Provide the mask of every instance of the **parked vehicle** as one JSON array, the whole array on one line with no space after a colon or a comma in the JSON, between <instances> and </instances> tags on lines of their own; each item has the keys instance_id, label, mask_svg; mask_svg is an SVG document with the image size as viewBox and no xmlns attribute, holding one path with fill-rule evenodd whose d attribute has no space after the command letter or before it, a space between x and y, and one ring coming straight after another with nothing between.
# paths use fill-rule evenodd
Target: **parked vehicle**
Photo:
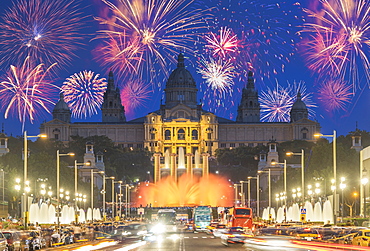
<instances>
[{"instance_id":1,"label":"parked vehicle","mask_svg":"<svg viewBox=\"0 0 370 251\"><path fill-rule=\"evenodd\" d=\"M8 248L9 251L15 251L22 250L22 241L21 237L20 232L16 231L10 231L6 230L8 231L2 231L3 234L7 240L7 244Z\"/></svg>"},{"instance_id":2,"label":"parked vehicle","mask_svg":"<svg viewBox=\"0 0 370 251\"><path fill-rule=\"evenodd\" d=\"M362 230L355 234L352 240L352 245L365 246L367 247L370 246L370 229L366 230Z\"/></svg>"},{"instance_id":3,"label":"parked vehicle","mask_svg":"<svg viewBox=\"0 0 370 251\"><path fill-rule=\"evenodd\" d=\"M297 239L301 239L309 241L316 240L316 241L321 240L322 240L322 236L321 235L317 229L309 228L300 228L302 229L297 229L294 234L295 235Z\"/></svg>"},{"instance_id":4,"label":"parked vehicle","mask_svg":"<svg viewBox=\"0 0 370 251\"><path fill-rule=\"evenodd\" d=\"M28 239L28 243L27 243L29 247L29 250L35 250L40 249L46 247L46 242L44 238L42 236L40 231L36 230L29 230L31 231L27 231L29 237L26 239Z\"/></svg>"}]
</instances>

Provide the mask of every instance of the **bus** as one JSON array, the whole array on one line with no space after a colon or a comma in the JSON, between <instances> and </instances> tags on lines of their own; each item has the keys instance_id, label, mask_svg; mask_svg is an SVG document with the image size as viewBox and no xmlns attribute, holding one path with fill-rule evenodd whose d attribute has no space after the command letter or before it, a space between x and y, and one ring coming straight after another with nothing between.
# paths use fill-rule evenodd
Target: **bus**
<instances>
[{"instance_id":1,"label":"bus","mask_svg":"<svg viewBox=\"0 0 370 251\"><path fill-rule=\"evenodd\" d=\"M173 209L159 209L157 215L158 222L162 223L163 224L175 224L176 222L176 211Z\"/></svg>"},{"instance_id":2,"label":"bus","mask_svg":"<svg viewBox=\"0 0 370 251\"><path fill-rule=\"evenodd\" d=\"M176 211L173 209L159 209L157 215L157 224L155 224L151 230L154 234L159 234L173 232L177 232L176 217Z\"/></svg>"},{"instance_id":3,"label":"bus","mask_svg":"<svg viewBox=\"0 0 370 251\"><path fill-rule=\"evenodd\" d=\"M240 227L252 229L253 221L252 209L251 208L241 207L235 207L228 209L226 216L227 218L227 226L230 227Z\"/></svg>"},{"instance_id":4,"label":"bus","mask_svg":"<svg viewBox=\"0 0 370 251\"><path fill-rule=\"evenodd\" d=\"M206 231L208 225L209 226L211 224L212 216L212 208L209 206L197 206L193 208L193 231Z\"/></svg>"}]
</instances>

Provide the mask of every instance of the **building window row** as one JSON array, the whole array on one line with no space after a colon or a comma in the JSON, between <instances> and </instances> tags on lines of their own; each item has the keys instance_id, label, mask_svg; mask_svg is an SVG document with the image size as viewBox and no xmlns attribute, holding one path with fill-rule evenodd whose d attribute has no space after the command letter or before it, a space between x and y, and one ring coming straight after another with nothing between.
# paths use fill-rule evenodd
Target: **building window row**
<instances>
[{"instance_id":1,"label":"building window row","mask_svg":"<svg viewBox=\"0 0 370 251\"><path fill-rule=\"evenodd\" d=\"M220 148L227 148L225 147L235 148L236 146L241 147L245 146L246 144L246 143L228 143L230 144L224 143L220 143ZM249 147L262 146L263 146L263 143L247 143L248 148Z\"/></svg>"}]
</instances>

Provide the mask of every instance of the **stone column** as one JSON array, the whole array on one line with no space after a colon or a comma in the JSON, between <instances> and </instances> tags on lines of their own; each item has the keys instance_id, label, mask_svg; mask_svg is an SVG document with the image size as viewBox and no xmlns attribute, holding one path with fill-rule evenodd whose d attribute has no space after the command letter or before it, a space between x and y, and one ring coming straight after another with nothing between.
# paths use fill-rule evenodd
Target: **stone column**
<instances>
[{"instance_id":1,"label":"stone column","mask_svg":"<svg viewBox=\"0 0 370 251\"><path fill-rule=\"evenodd\" d=\"M173 153L171 153L171 161L170 166L171 166L170 170L170 174L174 181L177 181L177 171L176 158L177 154Z\"/></svg>"},{"instance_id":2,"label":"stone column","mask_svg":"<svg viewBox=\"0 0 370 251\"><path fill-rule=\"evenodd\" d=\"M209 168L208 157L211 156L207 153L202 153L203 164L202 167L202 176L204 177L208 177L209 175Z\"/></svg>"},{"instance_id":3,"label":"stone column","mask_svg":"<svg viewBox=\"0 0 370 251\"><path fill-rule=\"evenodd\" d=\"M156 183L160 180L161 176L160 169L160 158L161 154L159 153L155 153L153 154L154 158L154 183Z\"/></svg>"},{"instance_id":4,"label":"stone column","mask_svg":"<svg viewBox=\"0 0 370 251\"><path fill-rule=\"evenodd\" d=\"M187 155L186 153L187 161L187 167L186 165L187 170L186 173L192 177L193 175L192 169L193 167L192 168L193 164L192 166L193 155L192 153L188 153Z\"/></svg>"}]
</instances>

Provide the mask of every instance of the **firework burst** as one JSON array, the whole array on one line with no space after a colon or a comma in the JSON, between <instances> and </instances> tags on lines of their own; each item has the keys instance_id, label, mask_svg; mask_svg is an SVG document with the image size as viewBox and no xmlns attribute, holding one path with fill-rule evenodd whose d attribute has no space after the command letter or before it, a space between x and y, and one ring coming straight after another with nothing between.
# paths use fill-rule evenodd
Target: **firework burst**
<instances>
[{"instance_id":1,"label":"firework burst","mask_svg":"<svg viewBox=\"0 0 370 251\"><path fill-rule=\"evenodd\" d=\"M126 113L129 115L136 109L141 106L145 106L146 102L149 100L151 91L150 86L143 83L139 80L132 80L125 84L121 90L121 95L122 105L124 105Z\"/></svg>"},{"instance_id":2,"label":"firework burst","mask_svg":"<svg viewBox=\"0 0 370 251\"><path fill-rule=\"evenodd\" d=\"M353 94L351 91L351 86L342 81L337 79L338 80L331 80L325 81L322 85L318 90L318 99L323 105L328 112L332 113L336 111L346 111L348 106L352 100Z\"/></svg>"},{"instance_id":3,"label":"firework burst","mask_svg":"<svg viewBox=\"0 0 370 251\"><path fill-rule=\"evenodd\" d=\"M342 79L351 79L351 83L354 93L361 85L361 80L359 72L361 71L365 72L366 82L369 83L370 77L370 63L368 58L370 42L370 2L365 0L320 0L320 8L317 10L305 9L305 11L312 22L305 24L302 31L309 34L309 38L302 44L307 48L308 58L307 63L309 67L322 76L328 75L334 77L339 74Z\"/></svg>"},{"instance_id":4,"label":"firework burst","mask_svg":"<svg viewBox=\"0 0 370 251\"><path fill-rule=\"evenodd\" d=\"M162 73L166 76L168 76L169 63L175 61L173 55L182 50L189 53L193 52L192 45L197 33L201 31L205 24L204 20L207 19L207 14L201 10L188 10L193 1L179 0L119 0L117 5L105 0L103 0L111 12L112 17L106 18L100 17L96 18L105 28L99 31L98 38L104 41L109 40L97 49L108 53L98 55L98 59L103 62L107 66L112 66L120 70L122 76L128 76L134 70L139 73L141 77L145 74L151 79L155 78L158 74ZM157 64L160 68L160 71L154 68Z\"/></svg>"},{"instance_id":5,"label":"firework burst","mask_svg":"<svg viewBox=\"0 0 370 251\"><path fill-rule=\"evenodd\" d=\"M2 22L0 22L0 65L7 67L11 64L20 64L28 55L37 64L43 63L50 64L57 62L59 67L68 64L74 53L79 46L81 37L80 31L82 30L83 25L80 11L74 1L62 0L22 0L18 1L14 1L13 6L2 15Z\"/></svg>"},{"instance_id":6,"label":"firework burst","mask_svg":"<svg viewBox=\"0 0 370 251\"><path fill-rule=\"evenodd\" d=\"M205 36L205 39L207 43L205 47L211 50L213 56L220 56L224 58L229 53L233 53L237 51L238 47L238 41L237 36L233 34L231 29L222 26L219 32L219 35L211 32L210 34Z\"/></svg>"},{"instance_id":7,"label":"firework burst","mask_svg":"<svg viewBox=\"0 0 370 251\"><path fill-rule=\"evenodd\" d=\"M237 75L232 64L229 60L217 60L217 61L210 57L209 61L203 59L205 58L201 59L199 64L198 73L202 74L202 78L206 80L205 81L208 86L214 93L218 93L221 97L226 92L232 91L233 82L233 78Z\"/></svg>"},{"instance_id":8,"label":"firework burst","mask_svg":"<svg viewBox=\"0 0 370 251\"><path fill-rule=\"evenodd\" d=\"M80 118L84 117L85 118L93 115L97 113L101 106L103 102L104 94L107 87L107 83L105 78L100 78L100 74L94 74L94 72L85 70L85 71L74 74L67 78L62 87L62 91L64 95L64 99L69 106L71 110L74 117Z\"/></svg>"},{"instance_id":9,"label":"firework burst","mask_svg":"<svg viewBox=\"0 0 370 251\"><path fill-rule=\"evenodd\" d=\"M265 122L290 122L290 111L293 105L296 100L298 92L301 94L302 99L305 103L309 112L309 117L314 117L315 112L312 108L318 107L312 102L311 93L307 92L304 82L293 82L293 84L288 83L288 87L284 87L276 83L276 87L272 89L272 88L267 87L267 91L262 91L259 99L261 110L261 120Z\"/></svg>"},{"instance_id":10,"label":"firework burst","mask_svg":"<svg viewBox=\"0 0 370 251\"><path fill-rule=\"evenodd\" d=\"M48 107L55 104L50 98L53 92L57 92L58 88L55 85L51 84L50 75L50 70L55 64L51 65L50 67L45 69L44 65L40 64L35 67L30 67L29 58L28 56L20 67L18 67L11 65L8 72L0 81L0 97L2 101L2 107L5 111L3 116L7 119L12 114L20 120L24 126L25 121L28 120L32 123L40 109L44 110L49 113L51 112Z\"/></svg>"}]
</instances>

